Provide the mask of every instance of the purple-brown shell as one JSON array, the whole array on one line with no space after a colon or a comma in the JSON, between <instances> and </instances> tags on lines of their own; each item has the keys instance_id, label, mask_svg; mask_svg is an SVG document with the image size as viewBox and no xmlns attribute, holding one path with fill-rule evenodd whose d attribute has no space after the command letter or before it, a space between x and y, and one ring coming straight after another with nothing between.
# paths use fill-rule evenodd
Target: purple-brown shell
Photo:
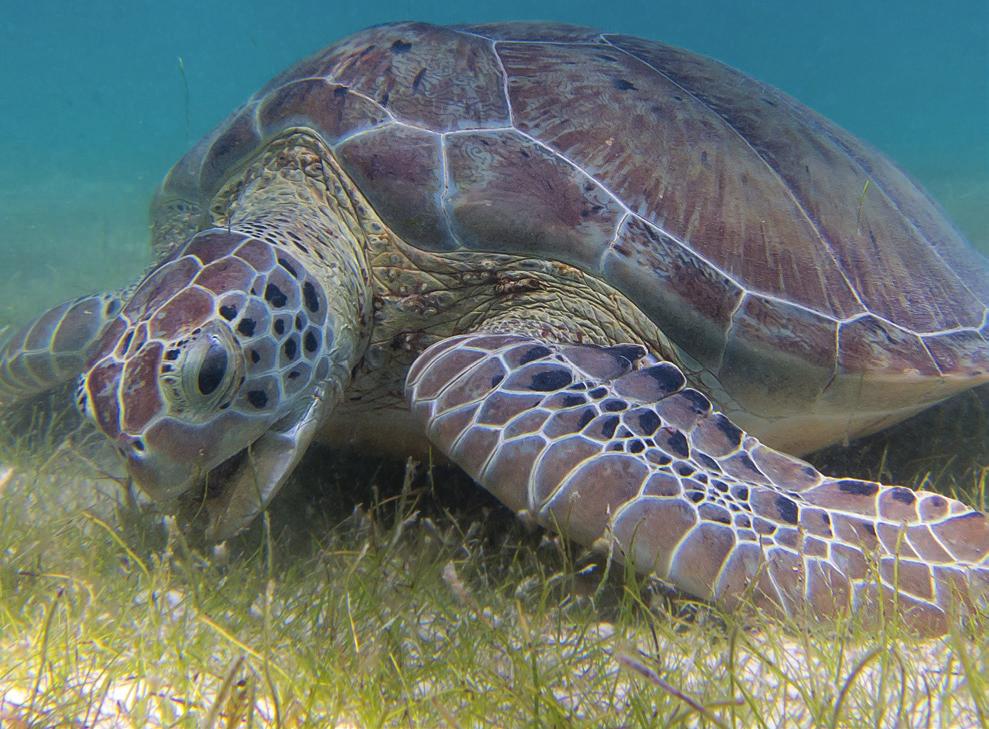
<instances>
[{"instance_id":1,"label":"purple-brown shell","mask_svg":"<svg viewBox=\"0 0 989 729\"><path fill-rule=\"evenodd\" d=\"M204 202L266 141L288 128L305 128L321 136L383 219L407 243L433 251L494 251L561 260L602 278L626 295L744 404L746 387L760 390L756 398L814 397L848 374L963 381L989 379L989 265L966 244L928 195L883 156L788 96L713 60L660 43L562 25L522 23L449 27L404 23L371 28L334 44L276 77L175 166L163 185L162 197ZM761 385L754 373L774 374Z\"/></svg>"}]
</instances>

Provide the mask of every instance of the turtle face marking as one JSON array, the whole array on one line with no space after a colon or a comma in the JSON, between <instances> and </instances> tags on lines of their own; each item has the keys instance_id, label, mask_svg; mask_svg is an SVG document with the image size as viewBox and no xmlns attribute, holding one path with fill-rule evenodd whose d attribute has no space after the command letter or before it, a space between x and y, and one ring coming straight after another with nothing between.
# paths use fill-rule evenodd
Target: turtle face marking
<instances>
[{"instance_id":1,"label":"turtle face marking","mask_svg":"<svg viewBox=\"0 0 989 729\"><path fill-rule=\"evenodd\" d=\"M229 467L211 472L240 454L278 422L297 411L329 369L328 351L334 339L328 324L326 292L299 261L269 243L234 232L211 230L196 235L183 250L147 275L100 342L81 381L79 400L84 412L120 450L135 481L156 501L176 497L205 482L208 495L222 491L220 472L229 475Z\"/></svg>"}]
</instances>

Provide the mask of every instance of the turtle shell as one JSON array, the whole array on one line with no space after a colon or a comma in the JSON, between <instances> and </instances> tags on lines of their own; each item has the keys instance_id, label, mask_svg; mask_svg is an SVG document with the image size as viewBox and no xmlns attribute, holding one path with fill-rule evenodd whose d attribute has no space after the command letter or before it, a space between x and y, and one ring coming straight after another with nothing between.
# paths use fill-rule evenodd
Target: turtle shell
<instances>
[{"instance_id":1,"label":"turtle shell","mask_svg":"<svg viewBox=\"0 0 989 729\"><path fill-rule=\"evenodd\" d=\"M436 252L503 252L563 261L601 277L649 315L680 349L685 363L743 409L770 420L802 403L830 401L834 409L870 398L874 412L916 408L989 377L989 269L921 189L882 155L787 95L716 61L656 42L569 26L520 23L448 27L407 22L368 29L328 47L275 78L174 167L158 199L183 199L202 205L261 144L288 128L306 127L321 135L385 222L409 244Z\"/></svg>"}]
</instances>

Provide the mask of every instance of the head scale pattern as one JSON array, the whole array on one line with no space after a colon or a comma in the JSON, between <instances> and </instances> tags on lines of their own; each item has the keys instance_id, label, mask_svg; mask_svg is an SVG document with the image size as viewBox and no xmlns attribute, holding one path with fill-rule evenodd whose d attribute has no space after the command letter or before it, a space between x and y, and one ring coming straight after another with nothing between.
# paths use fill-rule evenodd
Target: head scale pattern
<instances>
[{"instance_id":1,"label":"head scale pattern","mask_svg":"<svg viewBox=\"0 0 989 729\"><path fill-rule=\"evenodd\" d=\"M244 448L297 406L329 372L333 335L324 288L294 255L258 237L220 229L209 229L194 236L186 247L146 276L99 344L79 387L79 406L121 450L138 482L160 484L156 498L176 495L190 486L189 482Z\"/></svg>"}]
</instances>

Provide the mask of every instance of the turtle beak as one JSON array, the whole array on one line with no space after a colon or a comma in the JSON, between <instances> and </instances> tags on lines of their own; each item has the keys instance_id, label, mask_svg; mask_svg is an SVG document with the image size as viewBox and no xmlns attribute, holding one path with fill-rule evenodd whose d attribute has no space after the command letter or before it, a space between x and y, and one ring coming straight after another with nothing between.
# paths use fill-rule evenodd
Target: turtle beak
<instances>
[{"instance_id":1,"label":"turtle beak","mask_svg":"<svg viewBox=\"0 0 989 729\"><path fill-rule=\"evenodd\" d=\"M123 452L128 473L135 483L149 498L158 503L168 502L190 491L200 479L202 474L197 468L190 468L189 463L176 460L161 452L147 453L141 446L143 440L129 436L121 436L125 443L119 443Z\"/></svg>"}]
</instances>

